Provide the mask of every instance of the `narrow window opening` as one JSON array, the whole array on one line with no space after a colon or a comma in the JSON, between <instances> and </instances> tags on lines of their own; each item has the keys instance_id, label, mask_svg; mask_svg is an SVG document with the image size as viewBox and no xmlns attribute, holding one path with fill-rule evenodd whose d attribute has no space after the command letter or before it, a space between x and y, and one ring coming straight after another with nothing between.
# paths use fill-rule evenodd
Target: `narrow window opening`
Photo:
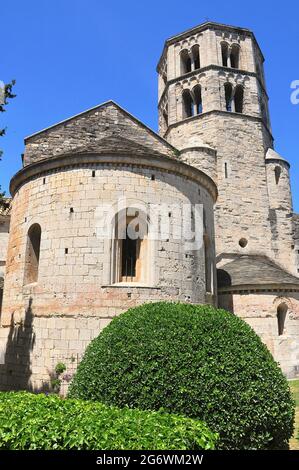
<instances>
[{"instance_id":1,"label":"narrow window opening","mask_svg":"<svg viewBox=\"0 0 299 470\"><path fill-rule=\"evenodd\" d=\"M95 177L96 175L96 173L94 169L92 172L92 177Z\"/></svg>"},{"instance_id":2,"label":"narrow window opening","mask_svg":"<svg viewBox=\"0 0 299 470\"><path fill-rule=\"evenodd\" d=\"M281 168L278 166L276 166L274 170L275 176L275 180L277 186L278 184L280 179L281 173Z\"/></svg>"},{"instance_id":3,"label":"narrow window opening","mask_svg":"<svg viewBox=\"0 0 299 470\"><path fill-rule=\"evenodd\" d=\"M194 109L193 114L196 115L201 114L203 111L202 100L202 96L201 89L200 85L196 85L193 89L192 91L194 99Z\"/></svg>"},{"instance_id":4,"label":"narrow window opening","mask_svg":"<svg viewBox=\"0 0 299 470\"><path fill-rule=\"evenodd\" d=\"M25 263L25 276L24 283L27 284L37 282L38 278L38 274L40 254L41 232L41 228L39 224L34 224L29 228L27 236L27 241Z\"/></svg>"},{"instance_id":5,"label":"narrow window opening","mask_svg":"<svg viewBox=\"0 0 299 470\"><path fill-rule=\"evenodd\" d=\"M47 183L46 182L46 178L43 178L43 184Z\"/></svg>"},{"instance_id":6,"label":"narrow window opening","mask_svg":"<svg viewBox=\"0 0 299 470\"><path fill-rule=\"evenodd\" d=\"M277 319L278 331L278 335L280 336L284 334L286 317L288 308L286 304L282 304L278 306L277 311Z\"/></svg>"},{"instance_id":7,"label":"narrow window opening","mask_svg":"<svg viewBox=\"0 0 299 470\"><path fill-rule=\"evenodd\" d=\"M155 175L153 173L151 176L151 180L154 181L155 179Z\"/></svg>"},{"instance_id":8,"label":"narrow window opening","mask_svg":"<svg viewBox=\"0 0 299 470\"><path fill-rule=\"evenodd\" d=\"M192 53L194 68L196 70L200 68L200 49L198 45L194 45L192 48Z\"/></svg>"},{"instance_id":9,"label":"narrow window opening","mask_svg":"<svg viewBox=\"0 0 299 470\"><path fill-rule=\"evenodd\" d=\"M226 161L224 165L225 176L226 180L228 177L228 165Z\"/></svg>"},{"instance_id":10,"label":"narrow window opening","mask_svg":"<svg viewBox=\"0 0 299 470\"><path fill-rule=\"evenodd\" d=\"M228 66L228 44L224 42L222 43L221 44L221 48L222 60L222 64L225 68L226 67Z\"/></svg>"},{"instance_id":11,"label":"narrow window opening","mask_svg":"<svg viewBox=\"0 0 299 470\"><path fill-rule=\"evenodd\" d=\"M181 52L180 57L181 55L181 74L185 74L191 71L191 59L189 55L189 52L185 49Z\"/></svg>"},{"instance_id":12,"label":"narrow window opening","mask_svg":"<svg viewBox=\"0 0 299 470\"><path fill-rule=\"evenodd\" d=\"M225 89L225 97L226 107L226 111L231 112L232 112L233 94L233 88L231 84L229 83L225 83L224 87Z\"/></svg>"},{"instance_id":13,"label":"narrow window opening","mask_svg":"<svg viewBox=\"0 0 299 470\"><path fill-rule=\"evenodd\" d=\"M242 86L238 84L235 90L234 102L235 106L235 112L238 113L243 113L243 107L244 91Z\"/></svg>"},{"instance_id":14,"label":"narrow window opening","mask_svg":"<svg viewBox=\"0 0 299 470\"><path fill-rule=\"evenodd\" d=\"M65 248L65 254L68 254L68 248Z\"/></svg>"},{"instance_id":15,"label":"narrow window opening","mask_svg":"<svg viewBox=\"0 0 299 470\"><path fill-rule=\"evenodd\" d=\"M128 234L126 234L126 238L122 242L122 268L121 275L124 281L127 281L129 277L130 281L131 280L136 277L136 262L139 255L139 245L140 247L139 239L133 240L128 237Z\"/></svg>"},{"instance_id":16,"label":"narrow window opening","mask_svg":"<svg viewBox=\"0 0 299 470\"><path fill-rule=\"evenodd\" d=\"M239 68L239 58L240 50L239 46L235 44L235 45L232 46L230 56L231 67L234 68Z\"/></svg>"},{"instance_id":17,"label":"narrow window opening","mask_svg":"<svg viewBox=\"0 0 299 470\"><path fill-rule=\"evenodd\" d=\"M73 213L74 212L74 208L72 206L70 209L70 213Z\"/></svg>"},{"instance_id":18,"label":"narrow window opening","mask_svg":"<svg viewBox=\"0 0 299 470\"><path fill-rule=\"evenodd\" d=\"M195 114L193 114L194 110L193 107L193 103L191 95L189 90L184 90L182 95L183 107L183 118L186 118L191 117Z\"/></svg>"}]
</instances>

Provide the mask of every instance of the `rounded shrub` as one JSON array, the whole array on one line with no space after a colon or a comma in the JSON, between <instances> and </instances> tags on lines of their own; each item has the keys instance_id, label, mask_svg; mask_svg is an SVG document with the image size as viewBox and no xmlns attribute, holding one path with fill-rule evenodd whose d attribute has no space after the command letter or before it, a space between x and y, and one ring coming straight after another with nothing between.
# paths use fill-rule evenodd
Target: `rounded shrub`
<instances>
[{"instance_id":1,"label":"rounded shrub","mask_svg":"<svg viewBox=\"0 0 299 470\"><path fill-rule=\"evenodd\" d=\"M287 381L266 347L249 325L239 318L228 312L208 306L160 302L143 305L129 310L114 319L88 347L69 389L69 397L100 401L104 403L148 410L163 410L199 419L207 423L212 431L220 434L218 449L279 449L286 448L293 431L294 407Z\"/></svg>"}]
</instances>

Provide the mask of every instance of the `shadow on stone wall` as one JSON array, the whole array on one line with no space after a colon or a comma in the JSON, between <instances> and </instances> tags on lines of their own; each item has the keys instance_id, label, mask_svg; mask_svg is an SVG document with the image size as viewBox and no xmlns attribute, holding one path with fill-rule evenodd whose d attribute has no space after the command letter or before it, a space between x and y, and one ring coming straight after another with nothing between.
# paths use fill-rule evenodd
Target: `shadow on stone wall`
<instances>
[{"instance_id":1,"label":"shadow on stone wall","mask_svg":"<svg viewBox=\"0 0 299 470\"><path fill-rule=\"evenodd\" d=\"M2 363L0 366L0 390L26 390L30 389L31 365L30 355L35 343L35 334L33 328L32 299L30 297L24 318L21 322L16 324L14 316L12 318L7 339L5 352L3 350Z\"/></svg>"},{"instance_id":2,"label":"shadow on stone wall","mask_svg":"<svg viewBox=\"0 0 299 470\"><path fill-rule=\"evenodd\" d=\"M230 288L232 285L231 277L228 272L222 269L217 269L217 275L218 297L218 307L226 310L232 313L234 313L234 309L233 296L230 292L221 291L222 288Z\"/></svg>"},{"instance_id":3,"label":"shadow on stone wall","mask_svg":"<svg viewBox=\"0 0 299 470\"><path fill-rule=\"evenodd\" d=\"M35 333L33 324L34 318L32 311L32 298L29 298L28 306L25 312L24 319L18 323L12 314L11 323L9 328L2 328L2 332L9 330L6 338L1 337L4 342L4 347L2 351L0 363L0 391L16 391L23 390L30 391L34 393L59 393L62 381L60 376L53 366L53 370L47 370L48 378L42 381L42 385L38 387L31 385L32 367L32 354L35 344ZM59 358L58 362L62 362Z\"/></svg>"}]
</instances>

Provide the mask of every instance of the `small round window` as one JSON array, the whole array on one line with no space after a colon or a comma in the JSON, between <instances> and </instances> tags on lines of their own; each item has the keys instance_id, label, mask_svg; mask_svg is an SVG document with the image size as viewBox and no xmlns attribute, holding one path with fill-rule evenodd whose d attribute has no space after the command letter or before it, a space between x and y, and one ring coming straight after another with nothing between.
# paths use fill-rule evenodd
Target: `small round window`
<instances>
[{"instance_id":1,"label":"small round window","mask_svg":"<svg viewBox=\"0 0 299 470\"><path fill-rule=\"evenodd\" d=\"M248 243L247 239L243 238L242 237L239 241L239 245L241 248L245 248L246 247Z\"/></svg>"}]
</instances>

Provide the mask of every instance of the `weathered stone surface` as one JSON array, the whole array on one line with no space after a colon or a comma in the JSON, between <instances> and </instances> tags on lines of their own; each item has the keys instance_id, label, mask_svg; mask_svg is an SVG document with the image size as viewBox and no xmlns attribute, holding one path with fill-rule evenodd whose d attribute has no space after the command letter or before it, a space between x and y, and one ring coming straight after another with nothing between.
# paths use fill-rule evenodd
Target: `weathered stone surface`
<instances>
[{"instance_id":1,"label":"weathered stone surface","mask_svg":"<svg viewBox=\"0 0 299 470\"><path fill-rule=\"evenodd\" d=\"M11 203L11 199L7 198L3 198L0 202L0 315L1 313L3 292L5 271L6 259L9 234L10 217Z\"/></svg>"},{"instance_id":2,"label":"weathered stone surface","mask_svg":"<svg viewBox=\"0 0 299 470\"><path fill-rule=\"evenodd\" d=\"M24 164L26 165L61 154L72 153L79 151L83 151L98 150L100 147L104 151L116 153L117 151L133 153L138 156L138 150L144 148L154 154L155 152L165 154L169 156L175 156L174 150L168 143L131 115L115 103L110 101L64 121L26 138L25 140L26 146L24 157ZM131 144L127 142L132 140L135 144L133 148Z\"/></svg>"},{"instance_id":3,"label":"weathered stone surface","mask_svg":"<svg viewBox=\"0 0 299 470\"><path fill-rule=\"evenodd\" d=\"M222 278L231 275L230 287L218 289L219 305L245 318L256 315L256 328L281 364L286 374L293 375L299 372L299 320L298 289L299 249L297 216L293 216L288 162L274 151L263 68L263 57L253 34L247 30L208 22L167 40L158 66L159 82L159 124L160 134L181 151L181 155L185 162L198 168L204 168L217 184L218 197L215 209L215 223L217 267L222 270ZM287 316L292 316L291 328L286 324L283 336L278 336L277 323L277 310L282 291L286 294L290 306ZM223 62L222 46L223 42L231 52L233 47L239 50L239 63L234 68L228 58L227 67ZM243 101L242 112L235 112L234 94L241 85L243 90ZM195 108L195 86L201 90L201 104ZM199 44L199 68L194 61L193 48ZM225 90L227 86L233 89L229 109ZM204 151L204 147L214 149L215 161ZM191 70L186 73L184 59L189 55ZM184 100L184 96L190 96L194 107ZM197 143L198 151L191 149L191 142ZM270 327L267 313L273 317ZM190 116L186 118L186 108Z\"/></svg>"},{"instance_id":4,"label":"weathered stone surface","mask_svg":"<svg viewBox=\"0 0 299 470\"><path fill-rule=\"evenodd\" d=\"M48 389L57 362L64 362L68 368L63 378L63 394L89 342L117 315L128 308L148 301L167 300L217 304L216 263L219 277L218 304L243 318L256 330L289 377L299 375L299 215L293 215L288 163L274 151L263 70L263 57L252 31L208 22L167 40L158 66L159 82L159 136L116 104L110 101L25 138L24 168L11 181L13 200L8 251L5 255L8 232L8 214L0 214L0 222L6 221L0 234L0 270L6 268L4 296L0 333L0 384L3 389L18 388ZM120 269L115 260L119 249L114 237L117 200L126 197L129 207L166 207L171 237L164 230L162 239L147 242L140 256L144 270L140 282L123 282L116 273ZM174 236L175 230L182 227L182 217L173 208L173 204L179 206L199 204L203 206L204 231L201 248L187 250L182 240ZM37 282L28 282L28 244L28 232L35 223L42 228ZM192 108L196 115L187 118L183 93L189 92L198 101L200 85L201 101ZM101 204L113 205L113 217L108 221L97 212ZM181 62L182 53L190 57L191 71L184 72ZM242 112L237 112L236 89L243 90ZM230 51L226 67L223 63L223 42ZM106 239L99 237L99 229L109 228ZM226 91L228 86L234 91L228 106ZM238 50L239 60L234 65L233 50ZM199 51L198 62L194 57L194 45Z\"/></svg>"},{"instance_id":5,"label":"weathered stone surface","mask_svg":"<svg viewBox=\"0 0 299 470\"><path fill-rule=\"evenodd\" d=\"M221 269L225 270L230 275L231 281L231 285L235 287L237 286L242 287L246 286L271 285L284 286L289 285L289 287L293 286L299 290L299 285L298 278L288 273L270 259L264 256L246 255L238 255L236 256L231 256L231 259L226 260L225 264L221 264Z\"/></svg>"}]
</instances>

